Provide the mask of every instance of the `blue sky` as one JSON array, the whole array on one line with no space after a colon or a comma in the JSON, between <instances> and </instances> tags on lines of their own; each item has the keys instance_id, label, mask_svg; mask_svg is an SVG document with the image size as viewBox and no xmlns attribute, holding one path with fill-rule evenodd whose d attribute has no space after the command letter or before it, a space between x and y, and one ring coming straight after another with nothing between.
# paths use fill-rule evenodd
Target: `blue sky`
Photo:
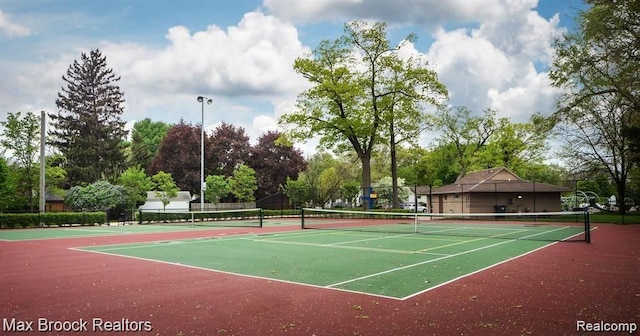
<instances>
[{"instance_id":1,"label":"blue sky","mask_svg":"<svg viewBox=\"0 0 640 336\"><path fill-rule=\"evenodd\" d=\"M577 11L585 6L578 0L396 0L323 0L311 1L289 0L184 0L180 1L124 0L0 0L0 118L4 119L7 112L55 111L55 99L63 84L61 77L80 53L99 48L107 58L108 65L122 78L119 84L125 93L126 107L123 117L129 124L146 117L173 123L182 119L194 123L200 123L201 105L195 100L199 94L214 98L214 104L205 107L205 126L210 130L223 121L244 127L254 142L264 131L277 129L277 117L294 109L295 98L308 84L292 70L292 61L315 48L322 39L332 39L341 35L344 23L356 19L388 22L390 40L395 43L411 32L418 34L418 42L408 47L406 53L426 58L450 92L450 105L468 107L478 113L487 108L495 108L500 116L510 117L514 121L524 121L534 112L551 113L558 92L550 86L547 71L553 54L552 39L573 26ZM313 152L313 142L297 145L307 153ZM426 137L420 143L429 145Z\"/></svg>"}]
</instances>

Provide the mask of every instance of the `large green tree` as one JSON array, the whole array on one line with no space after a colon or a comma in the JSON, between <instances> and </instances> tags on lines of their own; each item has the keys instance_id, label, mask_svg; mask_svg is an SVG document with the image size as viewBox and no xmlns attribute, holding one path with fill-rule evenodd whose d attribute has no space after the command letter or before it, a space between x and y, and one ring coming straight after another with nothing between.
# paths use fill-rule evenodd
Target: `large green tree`
<instances>
[{"instance_id":1,"label":"large green tree","mask_svg":"<svg viewBox=\"0 0 640 336\"><path fill-rule=\"evenodd\" d=\"M205 199L207 202L216 203L220 201L220 199L226 196L230 193L229 178L225 176L221 175L208 175L205 180L206 186L205 193Z\"/></svg>"},{"instance_id":2,"label":"large green tree","mask_svg":"<svg viewBox=\"0 0 640 336\"><path fill-rule=\"evenodd\" d=\"M427 62L419 58L401 59L394 54L384 57L384 63L389 70L381 81L381 89L377 90L388 94L382 95L383 117L386 127L383 128L383 132L388 140L390 156L391 180L391 207L400 208L399 197L402 192L399 188L397 152L398 145L405 143L417 147L420 134L428 127L426 109L426 105L442 108L443 101L447 98L448 94L446 87L438 81L437 73L430 69Z\"/></svg>"},{"instance_id":3,"label":"large green tree","mask_svg":"<svg viewBox=\"0 0 640 336\"><path fill-rule=\"evenodd\" d=\"M580 13L577 21L578 27L575 31L566 33L556 42L556 56L553 62L550 75L554 85L562 89L563 93L557 101L558 108L556 116L560 122L559 130L567 144L561 154L574 172L593 174L605 171L616 185L618 200L624 200L626 193L628 178L631 171L637 165L639 157L632 150L633 141L625 127L637 127L640 113L640 55L637 50L640 43L640 0L617 1L603 0L584 0L590 7ZM620 207L621 212L625 211L624 207Z\"/></svg>"},{"instance_id":4,"label":"large green tree","mask_svg":"<svg viewBox=\"0 0 640 336\"><path fill-rule=\"evenodd\" d=\"M153 159L157 153L161 143L171 126L171 125L161 121L152 121L149 117L133 123L131 137L132 135L130 165L133 166L140 165L144 170L148 170Z\"/></svg>"},{"instance_id":5,"label":"large green tree","mask_svg":"<svg viewBox=\"0 0 640 336\"><path fill-rule=\"evenodd\" d=\"M126 205L131 209L133 209L137 206L144 203L147 197L147 192L153 189L154 185L150 177L146 175L145 170L139 166L130 167L121 174L118 179L118 184L122 186L126 193Z\"/></svg>"},{"instance_id":6,"label":"large green tree","mask_svg":"<svg viewBox=\"0 0 640 336\"><path fill-rule=\"evenodd\" d=\"M124 100L123 93L117 84L120 79L107 64L106 57L98 49L81 54L80 61L76 59L62 78L65 84L56 100L57 112L49 114L51 125L49 132L51 142L66 158L66 169L70 185L83 185L104 179L114 182L124 169L125 163L125 154L122 146L126 137L125 122L120 119L124 109Z\"/></svg>"},{"instance_id":7,"label":"large green tree","mask_svg":"<svg viewBox=\"0 0 640 336\"><path fill-rule=\"evenodd\" d=\"M171 199L177 197L179 189L174 180L171 174L163 171L160 171L151 177L152 180L155 184L156 196L159 197L163 205L163 210L165 210Z\"/></svg>"},{"instance_id":8,"label":"large green tree","mask_svg":"<svg viewBox=\"0 0 640 336\"><path fill-rule=\"evenodd\" d=\"M36 156L39 150L39 146L40 118L30 111L23 116L20 111L16 113L8 113L6 120L0 123L3 129L0 143L7 151L11 156L11 162L15 168L16 178L16 193L28 200L29 208L32 212L34 209L34 192L37 188L39 174L39 170L36 164Z\"/></svg>"},{"instance_id":9,"label":"large green tree","mask_svg":"<svg viewBox=\"0 0 640 336\"><path fill-rule=\"evenodd\" d=\"M398 47L392 47L386 35L386 24L379 22L371 24L357 21L345 25L344 35L333 41L326 40L321 42L311 55L296 60L294 64L295 71L302 74L313 86L298 96L296 112L281 116L280 125L291 126L288 131L291 138L304 140L319 137L320 146L340 151L353 150L359 158L362 168L362 186L365 198L369 197L371 182L371 158L374 146L383 140L383 132L391 121L390 116L397 111L408 112L417 110L411 102L423 100L433 90L440 92L442 88L433 83L434 74L420 67L418 72L412 72L412 68L399 60L396 54ZM398 117L411 118L411 113L403 114L398 112ZM410 34L404 41L412 41L414 36ZM422 88L428 89L420 94Z\"/></svg>"},{"instance_id":10,"label":"large green tree","mask_svg":"<svg viewBox=\"0 0 640 336\"><path fill-rule=\"evenodd\" d=\"M466 175L472 167L474 157L489 141L492 136L500 127L499 122L495 119L496 111L491 109L486 109L482 116L473 116L470 109L464 107L454 107L443 109L442 112L432 118L431 122L434 128L440 133L439 142L440 146L451 144L454 156L454 160L449 163L454 164L460 178Z\"/></svg>"},{"instance_id":11,"label":"large green tree","mask_svg":"<svg viewBox=\"0 0 640 336\"><path fill-rule=\"evenodd\" d=\"M257 183L255 171L245 164L239 164L233 172L233 175L229 179L229 188L235 197L241 202L251 202L255 201L255 192L257 189Z\"/></svg>"},{"instance_id":12,"label":"large green tree","mask_svg":"<svg viewBox=\"0 0 640 336\"><path fill-rule=\"evenodd\" d=\"M287 193L291 198L291 195L302 196L297 200L302 200L310 202L315 206L323 206L328 202L339 197L344 184L350 177L348 165L337 159L327 152L319 152L310 158L307 169L298 177L297 182L293 182L289 179L286 187ZM307 188L306 192L301 192L300 188Z\"/></svg>"},{"instance_id":13,"label":"large green tree","mask_svg":"<svg viewBox=\"0 0 640 336\"><path fill-rule=\"evenodd\" d=\"M496 167L506 167L523 177L532 165L535 165L545 161L547 155L548 147L546 143L551 130L554 125L553 121L540 115L536 114L531 117L530 122L517 123L513 123L507 118L499 118L496 123L498 127L490 137L486 145L481 148L472 159L471 169L475 170Z\"/></svg>"},{"instance_id":14,"label":"large green tree","mask_svg":"<svg viewBox=\"0 0 640 336\"><path fill-rule=\"evenodd\" d=\"M0 213L7 209L10 204L11 204L14 197L14 189L12 184L11 184L8 165L3 157L0 157Z\"/></svg>"}]
</instances>

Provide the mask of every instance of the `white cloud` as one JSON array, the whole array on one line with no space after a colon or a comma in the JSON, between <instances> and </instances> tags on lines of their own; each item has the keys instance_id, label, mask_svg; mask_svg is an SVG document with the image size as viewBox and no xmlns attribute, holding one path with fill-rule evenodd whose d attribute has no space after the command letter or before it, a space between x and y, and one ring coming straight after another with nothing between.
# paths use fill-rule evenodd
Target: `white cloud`
<instances>
[{"instance_id":1,"label":"white cloud","mask_svg":"<svg viewBox=\"0 0 640 336\"><path fill-rule=\"evenodd\" d=\"M555 91L550 85L547 73L534 67L540 64L542 69L552 60L552 40L563 31L559 26L559 15L546 20L535 10L539 0L480 0L476 1L458 0L445 1L433 0L400 0L396 1L378 0L327 0L315 2L311 7L296 0L265 0L263 5L275 15L297 22L309 22L363 19L383 20L392 25L418 24L428 31L432 31L434 40L427 51L420 51L410 44L401 50L402 55L416 55L426 58L437 72L441 81L446 84L450 92L451 104L466 106L479 113L486 108L496 108L500 116L508 116L519 121L536 112L548 112L553 106ZM450 23L462 28L448 29L441 25Z\"/></svg>"},{"instance_id":2,"label":"white cloud","mask_svg":"<svg viewBox=\"0 0 640 336\"><path fill-rule=\"evenodd\" d=\"M520 122L524 121L533 113L539 112L548 115L555 109L555 96L560 93L559 89L552 87L549 79L547 73L538 73L531 65L527 74L512 86L504 90L490 89L488 95L490 102L490 106L500 112L501 115L511 117L513 122Z\"/></svg>"},{"instance_id":3,"label":"white cloud","mask_svg":"<svg viewBox=\"0 0 640 336\"><path fill-rule=\"evenodd\" d=\"M162 110L170 118L184 117L188 121L200 122L200 114L195 102L196 95L204 95L214 99L213 106L205 106L206 119L223 120L234 123L239 122L241 117L249 120L262 112L240 105L242 101L250 105L260 101L271 104L275 120L284 106L292 106L299 89L307 85L305 80L294 71L292 65L295 59L311 51L299 41L297 30L294 26L258 12L246 13L238 25L224 30L212 24L205 30L192 33L184 26L176 26L169 29L166 36L168 43L166 47L155 49L141 45L126 43L108 43L101 46L110 66L122 76L121 85L124 89L127 102L127 113L130 118L142 118L163 119L149 111ZM243 125L252 136L258 133L251 129L256 125ZM139 115L140 111L148 115Z\"/></svg>"},{"instance_id":4,"label":"white cloud","mask_svg":"<svg viewBox=\"0 0 640 336\"><path fill-rule=\"evenodd\" d=\"M461 21L493 18L499 15L501 0L450 0L446 1L436 0L398 0L394 1L382 0L333 0L311 1L287 0L264 0L263 4L273 14L293 22L306 23L304 22L341 21L351 20L355 18L374 19L393 23L406 24L415 23L428 26L433 26L444 22L448 20Z\"/></svg>"},{"instance_id":5,"label":"white cloud","mask_svg":"<svg viewBox=\"0 0 640 336\"><path fill-rule=\"evenodd\" d=\"M5 36L9 38L24 37L30 35L31 33L30 29L19 24L12 22L11 18L0 11L0 30Z\"/></svg>"},{"instance_id":6,"label":"white cloud","mask_svg":"<svg viewBox=\"0 0 640 336\"><path fill-rule=\"evenodd\" d=\"M256 12L246 14L239 24L225 31L214 25L209 26L206 31L201 31L191 34L187 28L180 26L171 27L166 36L169 42L168 46L162 50L137 50L127 45L110 45L109 54L121 54L138 57L128 58L126 75L131 83L151 90L173 94L180 93L206 92L228 96L280 94L295 89L303 79L294 73L292 68L293 60L308 51L299 41L296 28L275 18Z\"/></svg>"},{"instance_id":7,"label":"white cloud","mask_svg":"<svg viewBox=\"0 0 640 336\"><path fill-rule=\"evenodd\" d=\"M58 91L63 84L61 77L82 51L100 48L107 57L108 64L122 79L119 84L125 93L126 105L124 120L138 120L147 117L168 122L177 122L182 116L187 122L200 123L200 106L195 99L198 94L214 98L214 103L206 108L205 125L214 125L222 120L244 127L253 141L266 130L276 126L278 116L293 110L296 96L308 86L307 82L292 69L293 60L309 52L315 45L303 46L297 28L289 22L329 22L340 23L355 19L386 20L392 33L396 26L416 24L412 29L420 35L426 31L432 33L433 44L427 45L408 45L400 51L404 54L424 57L438 73L439 79L449 87L452 104L466 106L478 112L488 107L496 108L501 116L510 116L522 120L535 111L545 112L552 108L555 94L543 69L551 58L553 37L560 32L558 15L547 20L536 13L537 0L396 0L322 0L314 1L284 0L264 0L263 6L271 15L255 12L246 13L236 26L222 27L213 24L201 31L191 31L182 25L167 28L165 45L148 45L138 41L128 42L113 39L100 42L82 38L60 48L65 52L35 61L12 60L17 66L5 67L4 83L0 83L0 98L3 110L12 111L29 107L51 111ZM23 37L31 31L10 20L0 11L0 34ZM300 146L310 152L311 143ZM339 36L323 35L330 40Z\"/></svg>"},{"instance_id":8,"label":"white cloud","mask_svg":"<svg viewBox=\"0 0 640 336\"><path fill-rule=\"evenodd\" d=\"M441 81L446 85L449 91L451 101L456 105L464 105L473 109L477 107L486 108L488 104L487 90L493 88L502 88L503 84L512 80L515 76L513 66L504 53L484 38L475 38L469 35L466 30L461 29L449 32L442 30L435 35L436 40L432 45L427 56L433 63Z\"/></svg>"},{"instance_id":9,"label":"white cloud","mask_svg":"<svg viewBox=\"0 0 640 336\"><path fill-rule=\"evenodd\" d=\"M504 13L496 19L483 22L479 29L474 32L474 36L488 40L499 49L509 55L525 58L529 60L546 62L550 61L553 50L551 43L554 37L558 36L561 31L558 27L559 23L559 18L557 14L549 20L542 17L536 12L531 9L537 5L537 0L526 0L516 1L512 0L507 2L502 8Z\"/></svg>"},{"instance_id":10,"label":"white cloud","mask_svg":"<svg viewBox=\"0 0 640 336\"><path fill-rule=\"evenodd\" d=\"M481 23L476 29L459 29L447 32L441 27L434 35L435 41L431 46L427 55L434 63L441 80L449 89L452 104L466 106L478 113L487 108L495 108L500 116L512 117L512 121L524 121L532 114L537 112L548 113L553 109L553 102L557 91L552 88L547 73L536 69L535 64L548 64L551 59L553 38L562 32L557 16L547 20L531 9L538 2L534 0L506 0L501 8L504 13L494 19Z\"/></svg>"}]
</instances>

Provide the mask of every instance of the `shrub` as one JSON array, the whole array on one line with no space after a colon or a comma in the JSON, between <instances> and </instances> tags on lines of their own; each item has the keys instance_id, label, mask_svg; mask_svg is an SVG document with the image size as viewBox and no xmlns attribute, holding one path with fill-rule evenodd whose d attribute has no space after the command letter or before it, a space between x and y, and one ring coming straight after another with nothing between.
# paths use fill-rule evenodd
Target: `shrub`
<instances>
[{"instance_id":1,"label":"shrub","mask_svg":"<svg viewBox=\"0 0 640 336\"><path fill-rule=\"evenodd\" d=\"M17 228L38 227L41 223L47 226L58 225L56 226L69 225L85 225L104 224L106 221L106 212L53 212L51 213L45 213L41 214L37 213L18 213L14 214L10 213L6 214L0 214L0 228L6 229Z\"/></svg>"}]
</instances>

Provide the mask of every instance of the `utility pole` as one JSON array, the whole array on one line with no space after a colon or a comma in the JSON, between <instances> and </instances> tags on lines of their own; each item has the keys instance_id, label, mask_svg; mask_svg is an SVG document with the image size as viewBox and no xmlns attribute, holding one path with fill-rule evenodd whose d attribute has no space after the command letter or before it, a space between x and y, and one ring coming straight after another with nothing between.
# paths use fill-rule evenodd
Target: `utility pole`
<instances>
[{"instance_id":1,"label":"utility pole","mask_svg":"<svg viewBox=\"0 0 640 336\"><path fill-rule=\"evenodd\" d=\"M40 215L46 211L45 178L45 140L46 122L45 111L41 111L41 115L40 144L40 170L39 201L39 209Z\"/></svg>"}]
</instances>

